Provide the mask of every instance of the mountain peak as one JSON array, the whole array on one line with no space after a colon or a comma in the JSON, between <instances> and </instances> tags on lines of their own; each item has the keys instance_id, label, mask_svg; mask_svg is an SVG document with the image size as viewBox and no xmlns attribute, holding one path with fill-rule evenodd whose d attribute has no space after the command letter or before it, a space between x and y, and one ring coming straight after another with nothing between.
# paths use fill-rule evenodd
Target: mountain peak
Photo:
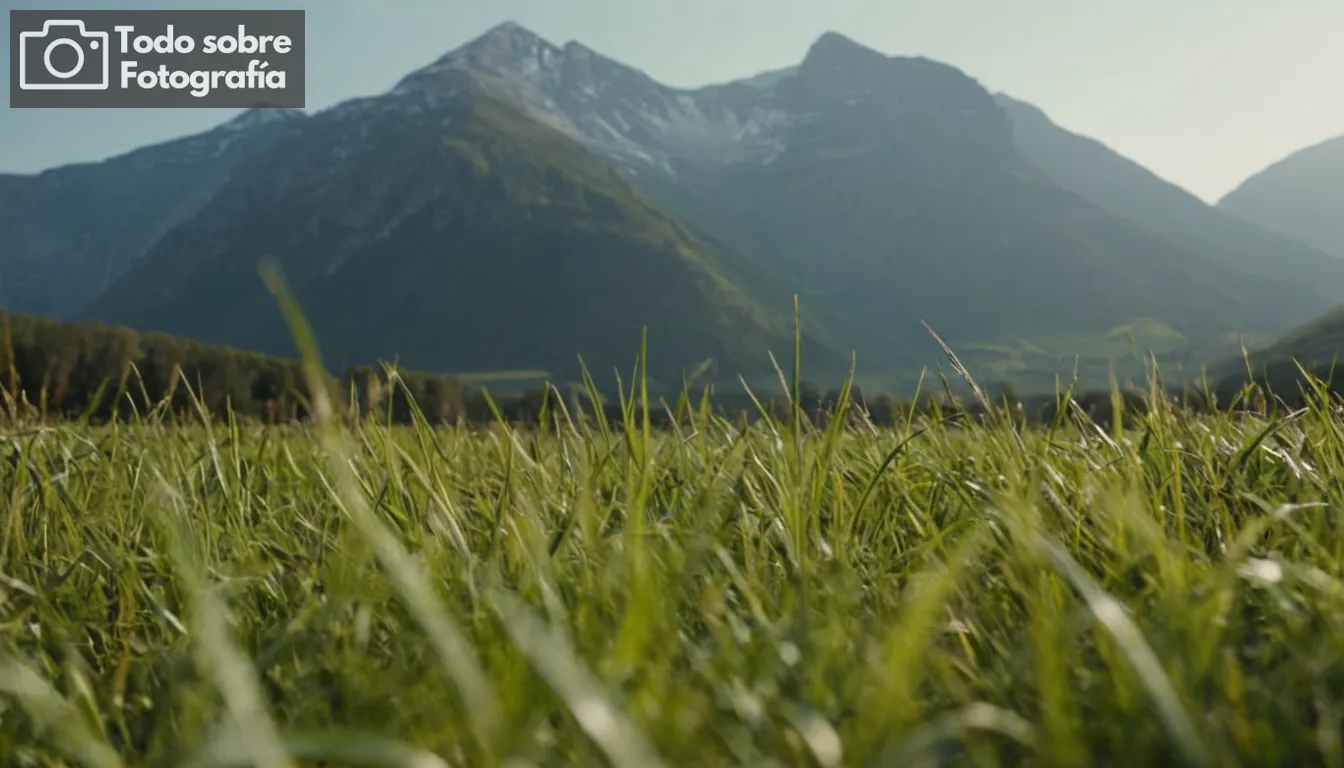
<instances>
[{"instance_id":1,"label":"mountain peak","mask_svg":"<svg viewBox=\"0 0 1344 768\"><path fill-rule=\"evenodd\" d=\"M887 57L874 49L865 46L837 32L827 30L810 47L804 59L803 66L860 65L870 65L876 62L886 61Z\"/></svg>"},{"instance_id":2,"label":"mountain peak","mask_svg":"<svg viewBox=\"0 0 1344 768\"><path fill-rule=\"evenodd\" d=\"M871 50L853 40L853 39L841 33L831 30L827 30L820 35L816 41L814 41L813 46L826 45L844 45Z\"/></svg>"},{"instance_id":3,"label":"mountain peak","mask_svg":"<svg viewBox=\"0 0 1344 768\"><path fill-rule=\"evenodd\" d=\"M561 49L531 30L513 21L507 21L491 28L484 33L445 55L436 63L453 62L468 60L489 66L497 66L511 62L549 58Z\"/></svg>"},{"instance_id":4,"label":"mountain peak","mask_svg":"<svg viewBox=\"0 0 1344 768\"><path fill-rule=\"evenodd\" d=\"M401 91L439 82L439 75L452 70L465 69L495 73L525 73L550 67L560 49L530 30L513 21L508 21L493 27L477 37L443 55L426 67L412 72L403 78L394 91Z\"/></svg>"},{"instance_id":5,"label":"mountain peak","mask_svg":"<svg viewBox=\"0 0 1344 768\"><path fill-rule=\"evenodd\" d=\"M261 106L257 106L245 110L229 120L219 125L215 130L237 131L250 129L258 126L276 122L301 119L307 116L303 110L298 109Z\"/></svg>"},{"instance_id":6,"label":"mountain peak","mask_svg":"<svg viewBox=\"0 0 1344 768\"><path fill-rule=\"evenodd\" d=\"M522 46L529 46L535 43L544 41L540 36L515 21L510 20L499 24L491 28L481 35L466 44L462 49L469 50L484 46L504 45L517 47Z\"/></svg>"}]
</instances>

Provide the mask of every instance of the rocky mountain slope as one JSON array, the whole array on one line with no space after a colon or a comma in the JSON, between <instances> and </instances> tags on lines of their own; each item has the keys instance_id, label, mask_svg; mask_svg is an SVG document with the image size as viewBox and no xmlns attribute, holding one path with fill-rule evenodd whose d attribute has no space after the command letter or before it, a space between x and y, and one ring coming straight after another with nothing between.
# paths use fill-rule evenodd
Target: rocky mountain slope
<instances>
[{"instance_id":1,"label":"rocky mountain slope","mask_svg":"<svg viewBox=\"0 0 1344 768\"><path fill-rule=\"evenodd\" d=\"M1297 152L1249 178L1219 202L1219 208L1260 226L1290 236L1340 258L1344 258L1344 165L1344 135ZM1334 285L1337 293L1340 285L1337 281Z\"/></svg>"},{"instance_id":2,"label":"rocky mountain slope","mask_svg":"<svg viewBox=\"0 0 1344 768\"><path fill-rule=\"evenodd\" d=\"M192 217L207 203L237 165L291 132L304 118L302 111L256 108L208 132L144 148L105 161L64 166L33 175L0 174L0 309L16 313L32 313L57 318L72 318L122 274L129 265L174 226Z\"/></svg>"}]
</instances>

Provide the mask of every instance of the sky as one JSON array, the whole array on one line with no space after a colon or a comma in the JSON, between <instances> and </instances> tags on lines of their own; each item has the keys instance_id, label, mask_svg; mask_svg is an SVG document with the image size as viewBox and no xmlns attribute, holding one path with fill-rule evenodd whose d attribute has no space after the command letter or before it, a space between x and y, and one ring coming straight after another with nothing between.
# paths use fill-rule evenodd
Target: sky
<instances>
[{"instance_id":1,"label":"sky","mask_svg":"<svg viewBox=\"0 0 1344 768\"><path fill-rule=\"evenodd\" d=\"M505 21L516 21L557 45L573 39L673 86L690 87L729 80L796 63L820 33L834 30L889 55L922 55L957 66L989 88L1034 103L1065 128L1090 136L1211 202L1252 174L1292 152L1344 132L1344 0L805 0L256 0L225 0L123 3L104 0L0 0L0 9L297 8L307 10L307 107L311 110L388 89L403 75ZM10 109L6 101L0 114L0 172L30 173L61 164L95 160L209 128L235 113L228 110ZM0 59L8 70L8 13L3 13Z\"/></svg>"}]
</instances>

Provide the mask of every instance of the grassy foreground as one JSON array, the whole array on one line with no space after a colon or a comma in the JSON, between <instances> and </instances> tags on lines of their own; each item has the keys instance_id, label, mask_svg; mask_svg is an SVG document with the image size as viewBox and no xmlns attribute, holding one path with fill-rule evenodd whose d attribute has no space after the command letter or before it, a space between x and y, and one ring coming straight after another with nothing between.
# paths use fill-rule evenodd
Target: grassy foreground
<instances>
[{"instance_id":1,"label":"grassy foreground","mask_svg":"<svg viewBox=\"0 0 1344 768\"><path fill-rule=\"evenodd\" d=\"M1138 423L1099 425L1066 407L1047 429L1024 429L1006 408L975 420L913 414L897 427L877 429L841 395L835 414L815 425L796 407L746 426L680 400L670 430L652 431L646 384L625 397L621 423L579 418L557 403L535 428L476 430L341 424L334 414L311 337L292 302L286 303L313 390L310 428L252 427L231 419L187 429L144 419L102 427L10 429L0 467L0 752L5 765L373 766L990 765L1343 765L1344 544L1337 513L1344 490L1344 421L1321 388L1315 406L1283 415L1189 415L1155 394ZM792 379L780 382L799 403L798 340Z\"/></svg>"},{"instance_id":2,"label":"grassy foreground","mask_svg":"<svg viewBox=\"0 0 1344 768\"><path fill-rule=\"evenodd\" d=\"M744 428L687 408L679 428L659 434L644 429L637 395L626 424L577 423L556 409L545 428L474 431L321 423L310 429L132 424L11 431L0 467L0 752L6 765L875 765L1342 765L1344 590L1338 508L1344 491L1344 423L1330 406L1275 417L1186 415L1160 403L1133 426L1091 424L1076 413L1048 430L1019 430L1006 418L960 424L917 417L893 429L874 429L854 410L822 426L794 417Z\"/></svg>"}]
</instances>

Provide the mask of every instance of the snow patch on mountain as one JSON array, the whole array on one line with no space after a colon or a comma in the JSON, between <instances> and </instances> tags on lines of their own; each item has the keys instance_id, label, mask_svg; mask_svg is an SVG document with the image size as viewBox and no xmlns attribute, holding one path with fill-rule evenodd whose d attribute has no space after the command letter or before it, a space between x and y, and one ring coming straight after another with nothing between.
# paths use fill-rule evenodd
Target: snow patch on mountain
<instances>
[{"instance_id":1,"label":"snow patch on mountain","mask_svg":"<svg viewBox=\"0 0 1344 768\"><path fill-rule=\"evenodd\" d=\"M674 161L716 165L745 161L760 161L780 152L791 118L788 112L770 103L772 88L795 72L793 68L767 72L735 83L692 90L676 89L660 84L641 71L616 62L574 41L558 47L514 23L503 24L402 79L387 95L394 98L430 98L461 73L469 74L477 84L532 116L624 166L641 165L672 173Z\"/></svg>"},{"instance_id":2,"label":"snow patch on mountain","mask_svg":"<svg viewBox=\"0 0 1344 768\"><path fill-rule=\"evenodd\" d=\"M794 66L763 72L753 76L729 82L726 86L738 85L761 89L772 89L783 81L797 73L798 68Z\"/></svg>"},{"instance_id":3,"label":"snow patch on mountain","mask_svg":"<svg viewBox=\"0 0 1344 768\"><path fill-rule=\"evenodd\" d=\"M277 108L255 107L243 111L233 118L217 126L214 130L218 131L235 132L244 131L266 124L305 118L306 114L303 110L290 108Z\"/></svg>"},{"instance_id":4,"label":"snow patch on mountain","mask_svg":"<svg viewBox=\"0 0 1344 768\"><path fill-rule=\"evenodd\" d=\"M836 35L822 36L799 65L762 72L744 79L693 89L678 89L661 84L642 71L609 58L573 40L559 47L513 22L498 26L406 76L384 95L335 107L339 114L358 115L369 109L382 113L419 114L451 103L467 90L483 90L607 158L628 173L655 172L676 176L678 167L718 168L738 164L769 164L792 152L811 152L820 119L850 121L842 132L875 133L898 139L911 109L927 113L947 107L924 96L931 78L948 83L948 93L981 89L957 70L921 60L904 60L893 74L889 58ZM871 105L892 125L878 126L871 115L858 114ZM946 102L966 115L970 98L956 97Z\"/></svg>"}]
</instances>

